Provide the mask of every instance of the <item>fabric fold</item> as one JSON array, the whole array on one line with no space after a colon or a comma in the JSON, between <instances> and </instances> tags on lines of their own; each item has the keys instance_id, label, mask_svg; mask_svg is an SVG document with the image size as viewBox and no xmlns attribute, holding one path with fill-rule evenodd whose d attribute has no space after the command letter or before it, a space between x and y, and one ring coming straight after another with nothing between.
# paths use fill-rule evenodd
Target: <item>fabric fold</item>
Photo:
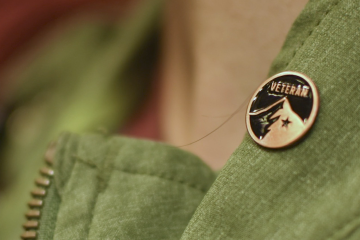
<instances>
[{"instance_id":1,"label":"fabric fold","mask_svg":"<svg viewBox=\"0 0 360 240\"><path fill-rule=\"evenodd\" d=\"M179 239L196 208L211 185L215 178L215 173L195 155L167 145L150 141L132 139L123 137L112 137L95 134L85 134L79 135L67 133L59 139L55 161L55 184L60 199L53 239Z\"/></svg>"}]
</instances>

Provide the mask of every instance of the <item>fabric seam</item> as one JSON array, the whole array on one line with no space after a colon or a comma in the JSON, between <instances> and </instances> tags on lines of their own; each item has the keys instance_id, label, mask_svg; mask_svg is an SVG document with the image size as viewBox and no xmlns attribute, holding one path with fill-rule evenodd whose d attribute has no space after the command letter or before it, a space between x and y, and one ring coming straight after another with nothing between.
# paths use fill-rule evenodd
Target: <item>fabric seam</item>
<instances>
[{"instance_id":1,"label":"fabric seam","mask_svg":"<svg viewBox=\"0 0 360 240\"><path fill-rule=\"evenodd\" d=\"M89 223L87 227L88 227L86 237L87 235L86 239L90 238L89 237L90 232L90 228L91 228L95 213L95 209L98 201L99 194L106 190L108 186L108 182L110 178L110 177L108 179L104 179L104 176L103 176L106 168L102 168L96 167L97 171L98 171L98 175L97 180L98 178L97 186L97 190L96 194L92 208L91 213L91 218ZM111 145L110 147L109 145L108 150L105 156L105 159L108 159L109 153L111 153ZM110 166L109 173L109 177L110 175L111 176L113 168L111 167ZM75 160L79 159L77 158L79 157L75 157ZM96 166L95 162L94 165ZM104 186L102 185L105 184Z\"/></svg>"},{"instance_id":2,"label":"fabric seam","mask_svg":"<svg viewBox=\"0 0 360 240\"><path fill-rule=\"evenodd\" d=\"M70 177L71 179L71 174L72 174L75 167L75 162L74 162L71 167L70 171L70 175L69 176L63 184L63 185L62 189L66 189L69 183ZM69 148L67 147L72 145L71 137L72 137L69 133L69 138L64 142L66 142L64 147L65 151L62 155L65 155L69 149ZM78 149L78 147L79 145L75 145L76 153ZM63 194L59 194L61 200L62 200L62 196L61 195ZM58 185L57 188L59 189ZM58 191L59 193L61 192L59 191ZM56 175L55 176L56 178Z\"/></svg>"},{"instance_id":3,"label":"fabric seam","mask_svg":"<svg viewBox=\"0 0 360 240\"><path fill-rule=\"evenodd\" d=\"M162 179L170 181L175 182L182 185L195 189L203 193L206 193L207 191L207 190L197 185L193 184L189 184L185 182L180 181L173 178L166 178L162 177L162 176L144 172L145 173L139 172L129 171L129 170L112 167L112 169L107 169L110 170L115 170L126 173L130 174L141 175L145 175ZM94 163L88 160L83 159L78 157L79 156L75 156L75 160L86 164L91 167L98 169L99 169L99 166L98 166Z\"/></svg>"},{"instance_id":4,"label":"fabric seam","mask_svg":"<svg viewBox=\"0 0 360 240\"><path fill-rule=\"evenodd\" d=\"M293 55L289 61L286 65L285 69L287 69L291 63L294 59L299 50L303 47L306 41L307 41L314 31L322 22L326 17L330 11L331 12L340 2L340 0L336 0L338 1L334 2L332 6L326 11L324 15L317 23L309 32L308 35L303 41L298 48L296 48L293 54Z\"/></svg>"}]
</instances>

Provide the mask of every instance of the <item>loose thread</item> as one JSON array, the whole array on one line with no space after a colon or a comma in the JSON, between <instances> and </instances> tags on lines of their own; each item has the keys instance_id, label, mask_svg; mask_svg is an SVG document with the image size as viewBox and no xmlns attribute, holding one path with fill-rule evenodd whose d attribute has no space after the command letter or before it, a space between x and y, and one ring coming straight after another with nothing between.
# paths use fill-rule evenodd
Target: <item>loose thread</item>
<instances>
[{"instance_id":1,"label":"loose thread","mask_svg":"<svg viewBox=\"0 0 360 240\"><path fill-rule=\"evenodd\" d=\"M223 126L229 121L238 113L239 113L241 109L245 106L245 103L247 103L249 98L250 98L250 94L239 106L226 120L213 130L204 136L194 141L184 145L176 146L180 148L183 147L185 147L191 145L200 141L212 134Z\"/></svg>"}]
</instances>

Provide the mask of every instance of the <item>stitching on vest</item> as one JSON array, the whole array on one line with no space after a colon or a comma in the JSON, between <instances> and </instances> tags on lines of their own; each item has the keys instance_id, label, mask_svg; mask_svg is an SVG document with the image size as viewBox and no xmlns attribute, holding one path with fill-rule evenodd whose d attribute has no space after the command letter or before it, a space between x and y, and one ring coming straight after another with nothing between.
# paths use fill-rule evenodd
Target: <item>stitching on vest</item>
<instances>
[{"instance_id":1,"label":"stitching on vest","mask_svg":"<svg viewBox=\"0 0 360 240\"><path fill-rule=\"evenodd\" d=\"M98 178L97 186L97 190L95 198L92 207L91 214L91 218L89 223L87 226L87 230L86 239L88 239L89 238L90 230L94 217L95 210L98 200L99 195L106 190L108 186L108 182L113 171L112 162L110 162L108 169L104 167L102 168L98 167L95 163L90 163L92 164L91 166L96 168L98 172L97 180ZM105 156L105 160L108 159L109 154L111 154L112 150L110 145L107 152ZM109 172L107 179L104 175L105 172ZM76 160L80 159L77 157L75 157L75 161Z\"/></svg>"},{"instance_id":2,"label":"stitching on vest","mask_svg":"<svg viewBox=\"0 0 360 240\"><path fill-rule=\"evenodd\" d=\"M70 172L69 170L70 174L69 176L63 183L61 189L63 191L59 191L60 189L60 188L57 183L56 185L58 189L58 192L61 193L66 189L73 173L73 171L75 167L75 160L71 167ZM70 151L71 153L71 148L68 146L72 146L73 142L72 141L72 135L68 135L66 140L63 142L65 142L64 147L65 151L60 155L62 155L61 158ZM79 145L75 145L75 148L77 152L77 150ZM57 173L55 176L55 180L58 176L58 175ZM59 195L61 199L61 194L59 194ZM54 163L57 164L57 162ZM68 156L71 157L73 156ZM56 184L56 181L55 182Z\"/></svg>"},{"instance_id":3,"label":"stitching on vest","mask_svg":"<svg viewBox=\"0 0 360 240\"><path fill-rule=\"evenodd\" d=\"M179 179L171 178L146 172L136 172L125 169L121 169L114 167L111 168L113 169L108 169L109 171L114 170L130 174L139 175L145 175L153 177L156 177L161 179L170 181L175 182L182 185L195 189L203 193L207 193L207 189L201 186L194 184L188 183L184 181ZM77 155L75 158L76 160L86 164L91 167L99 169L99 168L96 164L91 161L80 158Z\"/></svg>"},{"instance_id":4,"label":"stitching on vest","mask_svg":"<svg viewBox=\"0 0 360 240\"><path fill-rule=\"evenodd\" d=\"M304 40L299 47L295 49L293 55L289 61L285 68L288 68L290 64L296 55L299 50L303 47L305 43L312 34L317 27L318 27L328 14L330 12L340 3L340 0L336 0L338 1L334 2L332 6L326 11L324 15L309 32L307 37Z\"/></svg>"},{"instance_id":5,"label":"stitching on vest","mask_svg":"<svg viewBox=\"0 0 360 240\"><path fill-rule=\"evenodd\" d=\"M87 228L86 233L86 239L88 239L90 231L90 228L92 224L94 217L95 214L94 213L96 204L97 204L98 197L100 193L100 191L96 191L96 195L94 201L92 205L91 214L91 218L89 224L86 225ZM99 186L101 183L103 179L99 178L97 178L98 180L97 184L97 188L99 188Z\"/></svg>"}]
</instances>

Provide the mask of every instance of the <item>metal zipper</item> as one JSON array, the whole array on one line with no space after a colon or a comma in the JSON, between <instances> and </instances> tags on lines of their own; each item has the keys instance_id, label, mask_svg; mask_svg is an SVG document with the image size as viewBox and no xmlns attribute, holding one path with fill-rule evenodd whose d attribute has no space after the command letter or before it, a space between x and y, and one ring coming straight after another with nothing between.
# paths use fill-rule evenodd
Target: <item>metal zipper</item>
<instances>
[{"instance_id":1,"label":"metal zipper","mask_svg":"<svg viewBox=\"0 0 360 240\"><path fill-rule=\"evenodd\" d=\"M29 211L25 214L27 221L22 225L25 230L21 236L21 239L36 239L38 234L39 224L39 219L40 221L42 207L45 205L44 200L47 193L47 190L51 183L54 175L54 170L52 169L55 150L55 143L51 143L45 154L45 158L46 166L40 169L41 176L35 180L36 188L31 191L32 199L28 203Z\"/></svg>"}]
</instances>

